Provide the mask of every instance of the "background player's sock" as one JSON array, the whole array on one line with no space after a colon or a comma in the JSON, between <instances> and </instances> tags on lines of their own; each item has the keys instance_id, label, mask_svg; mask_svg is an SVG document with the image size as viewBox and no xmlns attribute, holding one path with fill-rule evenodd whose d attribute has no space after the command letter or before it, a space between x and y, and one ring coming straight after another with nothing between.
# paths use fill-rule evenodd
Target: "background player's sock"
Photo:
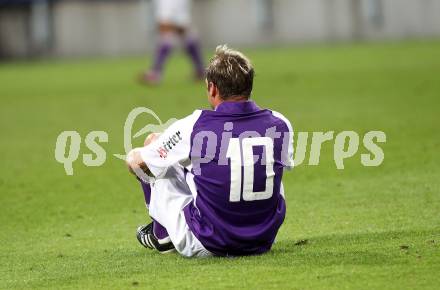
<instances>
[{"instance_id":1,"label":"background player's sock","mask_svg":"<svg viewBox=\"0 0 440 290\"><path fill-rule=\"evenodd\" d=\"M171 53L173 48L173 36L171 35L166 34L160 36L159 42L156 48L153 65L150 72L155 74L159 77L161 76L164 64Z\"/></svg>"},{"instance_id":2,"label":"background player's sock","mask_svg":"<svg viewBox=\"0 0 440 290\"><path fill-rule=\"evenodd\" d=\"M199 42L196 36L190 34L186 36L184 40L185 44L185 48L193 63L196 72L196 76L199 78L204 78L204 65Z\"/></svg>"},{"instance_id":3,"label":"background player's sock","mask_svg":"<svg viewBox=\"0 0 440 290\"><path fill-rule=\"evenodd\" d=\"M167 230L159 223L153 219L153 232L157 239L163 239L168 237L169 236ZM146 183L138 178L141 184L144 194L145 201L147 208L150 203L151 197L151 188L150 184Z\"/></svg>"}]
</instances>

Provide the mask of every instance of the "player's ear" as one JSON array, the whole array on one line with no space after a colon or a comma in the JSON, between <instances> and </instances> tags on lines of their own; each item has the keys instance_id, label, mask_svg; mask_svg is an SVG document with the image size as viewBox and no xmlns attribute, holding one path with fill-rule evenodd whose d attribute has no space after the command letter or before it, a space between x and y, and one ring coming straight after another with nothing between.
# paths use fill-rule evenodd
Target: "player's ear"
<instances>
[{"instance_id":1,"label":"player's ear","mask_svg":"<svg viewBox=\"0 0 440 290\"><path fill-rule=\"evenodd\" d=\"M213 82L209 82L208 85L208 92L209 96L215 98L217 94L217 89Z\"/></svg>"}]
</instances>

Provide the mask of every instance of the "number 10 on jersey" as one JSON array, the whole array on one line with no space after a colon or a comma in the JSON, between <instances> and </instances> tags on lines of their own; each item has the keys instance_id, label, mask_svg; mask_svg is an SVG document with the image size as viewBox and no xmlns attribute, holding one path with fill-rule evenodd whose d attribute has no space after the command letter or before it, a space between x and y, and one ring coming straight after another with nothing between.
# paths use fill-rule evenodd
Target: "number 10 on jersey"
<instances>
[{"instance_id":1,"label":"number 10 on jersey","mask_svg":"<svg viewBox=\"0 0 440 290\"><path fill-rule=\"evenodd\" d=\"M240 144L240 138L230 138L226 157L230 159L231 169L231 179L229 201L232 202L239 202L241 199L241 185L243 180L243 186L242 195L244 201L249 201L269 199L273 195L274 171L273 167L274 165L274 148L273 140L268 137L257 137L253 138L244 138ZM254 160L253 147L256 146L263 146L265 159L258 160L257 162L265 161L266 174L265 191L254 192L253 186L254 182ZM241 167L243 167L243 173L242 175Z\"/></svg>"}]
</instances>

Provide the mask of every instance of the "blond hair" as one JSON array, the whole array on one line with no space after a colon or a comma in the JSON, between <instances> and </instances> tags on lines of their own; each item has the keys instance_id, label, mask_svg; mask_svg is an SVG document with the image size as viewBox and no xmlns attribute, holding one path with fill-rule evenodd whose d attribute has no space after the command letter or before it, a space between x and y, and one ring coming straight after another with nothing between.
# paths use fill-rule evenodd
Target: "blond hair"
<instances>
[{"instance_id":1,"label":"blond hair","mask_svg":"<svg viewBox=\"0 0 440 290\"><path fill-rule=\"evenodd\" d=\"M235 96L245 96L249 98L251 94L253 86L254 69L249 59L242 53L236 50L231 49L226 45L220 45L216 47L215 54L211 59L208 67L206 71L207 81L215 84L219 90L222 97L225 99Z\"/></svg>"}]
</instances>

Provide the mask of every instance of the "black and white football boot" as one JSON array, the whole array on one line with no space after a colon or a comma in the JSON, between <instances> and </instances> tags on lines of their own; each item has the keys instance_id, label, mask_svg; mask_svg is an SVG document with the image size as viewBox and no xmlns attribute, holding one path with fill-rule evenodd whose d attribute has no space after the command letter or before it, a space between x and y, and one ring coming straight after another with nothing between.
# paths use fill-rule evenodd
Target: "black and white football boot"
<instances>
[{"instance_id":1,"label":"black and white football boot","mask_svg":"<svg viewBox=\"0 0 440 290\"><path fill-rule=\"evenodd\" d=\"M155 249L163 254L168 253L175 251L175 248L169 237L163 238L165 239L160 239L156 238L153 232L153 222L147 225L143 225L139 226L136 232L136 236L140 244L141 244L146 248L151 249Z\"/></svg>"}]
</instances>

